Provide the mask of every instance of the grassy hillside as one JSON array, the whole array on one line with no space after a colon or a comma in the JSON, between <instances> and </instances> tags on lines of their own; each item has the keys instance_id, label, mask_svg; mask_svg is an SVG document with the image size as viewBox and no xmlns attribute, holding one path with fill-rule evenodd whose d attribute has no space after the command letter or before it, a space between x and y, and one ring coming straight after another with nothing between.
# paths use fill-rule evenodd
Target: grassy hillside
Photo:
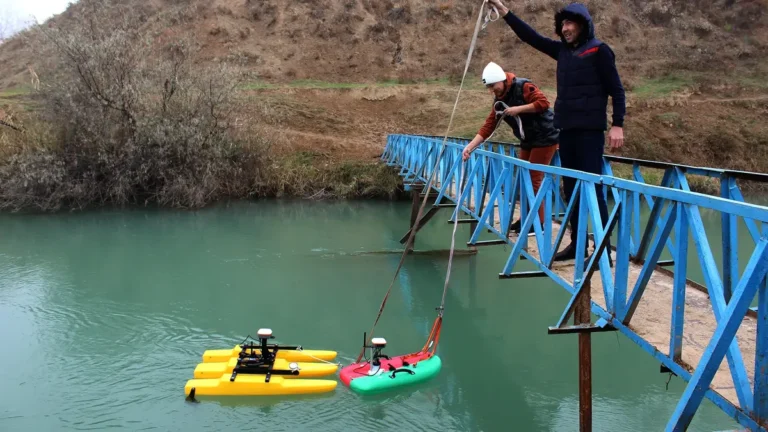
<instances>
[{"instance_id":1,"label":"grassy hillside","mask_svg":"<svg viewBox=\"0 0 768 432\"><path fill-rule=\"evenodd\" d=\"M183 35L190 35L203 46L200 59L233 61L240 57L249 70L267 81L319 80L330 82L364 82L435 79L458 74L462 69L480 2L458 0L420 1L412 0L301 0L290 2L274 0L218 0L208 1L132 0L127 2L135 13L146 17L144 31L158 43ZM616 50L620 72L632 84L640 85L643 79L661 77L671 72L698 71L708 73L694 81L711 86L724 81L720 75L734 73L746 74L739 84L749 88L752 79L765 76L768 69L763 59L768 44L766 3L759 0L654 0L586 1L595 20L598 35ZM546 85L554 84L554 64L517 40L503 21L496 21L481 33L471 71L479 72L487 61L495 60ZM559 0L528 0L507 3L543 34L554 37L553 13L567 2ZM3 71L1 85L6 86L23 81L26 48L21 40L10 42L0 50ZM77 2L49 24L62 27L87 8Z\"/></svg>"},{"instance_id":2,"label":"grassy hillside","mask_svg":"<svg viewBox=\"0 0 768 432\"><path fill-rule=\"evenodd\" d=\"M137 35L131 52L158 59L173 57L169 46L182 40L197 46L189 51L187 62L195 67L228 65L240 75L237 82L231 81L237 104L231 111L233 128L242 127L247 116L248 130L270 144L263 149L270 161L259 166L280 168L242 190L263 194L287 193L308 196L384 195L392 179L372 166L389 132L444 134L452 107L480 3L455 0L428 1L320 0L236 0L192 1L132 0L99 12L92 1L82 0L42 26L63 33L89 24ZM763 120L768 112L768 61L768 18L765 1L599 0L585 2L594 16L598 36L612 46L628 95L626 145L619 154L633 157L764 172L768 172L768 127ZM0 117L31 126L51 99L44 94L62 86L62 57L40 29L31 29L0 46ZM502 20L490 23L480 35L451 135L473 136L490 108L490 97L478 82L478 74L489 60L536 81L554 102L555 62L522 43ZM508 2L509 6L543 34L554 37L553 13L566 2L555 0ZM31 91L27 63L37 70L42 90ZM146 81L147 88L162 90L164 75ZM7 128L1 130L0 144L11 142ZM504 130L498 139L512 139L512 132ZM52 134L46 140L55 142L61 139ZM114 34L102 30L101 35L115 38Z\"/></svg>"}]
</instances>

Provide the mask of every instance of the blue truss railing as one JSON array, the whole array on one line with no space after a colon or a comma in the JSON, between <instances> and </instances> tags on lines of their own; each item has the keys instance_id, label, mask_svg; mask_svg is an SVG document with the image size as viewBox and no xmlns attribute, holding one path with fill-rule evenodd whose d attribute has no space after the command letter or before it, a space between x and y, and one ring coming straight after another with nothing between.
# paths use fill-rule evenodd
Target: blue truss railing
<instances>
[{"instance_id":1,"label":"blue truss railing","mask_svg":"<svg viewBox=\"0 0 768 432\"><path fill-rule=\"evenodd\" d=\"M592 302L591 309L599 318L597 325L611 327L626 335L688 384L666 430L685 430L705 396L742 425L755 430L766 430L768 415L768 310L766 274L768 270L768 208L744 202L736 179L767 181L768 175L694 167L605 156L603 176L562 168L556 155L551 166L536 165L517 159L514 147L497 143L486 144L473 152L469 160L462 162L461 153L468 140L450 137L440 161L443 138L411 135L390 135L382 157L390 166L398 166L406 184L424 186L434 174L432 189L438 194L433 207L444 206L446 200L456 205L450 220L459 224L459 211L469 215L476 224L469 243L474 244L485 229L495 234L513 249L499 277L549 277L573 295L556 326L562 327L573 313L577 297L595 272L601 279L606 308ZM681 364L689 235L693 240L703 273L717 327L693 374ZM673 275L669 355L664 354L628 327L664 250L672 255ZM543 223L537 211L543 205L548 219L568 220L570 213L578 210L581 219L591 224L595 249L586 262L577 259L568 278L552 268L554 255L560 248L566 229L554 234L552 223ZM759 304L751 314L757 317L757 341L754 358L755 372L750 383L744 357L734 337L756 295ZM704 228L699 208L720 212L723 223L723 275L722 279ZM726 357L738 400L736 405L709 387L724 357ZM720 178L722 187L720 198L690 191L687 174ZM743 272L739 274L736 228L740 218L746 225L754 245ZM607 223L603 225L598 208L596 190L599 186L614 199ZM642 165L666 170L661 186L645 184L640 171ZM511 240L507 234L517 205L521 216L521 232L533 232L532 237L520 236L524 241ZM579 223L576 238L576 257L585 256L588 238L588 223ZM635 181L612 177L611 163L632 163ZM560 179L565 176L575 179L576 184L572 198L565 203L559 193ZM617 230L615 272L611 271L606 245L613 232ZM530 175L531 169L545 173L538 192L534 193ZM523 258L534 265L538 271L513 272ZM652 210L644 227L639 216L643 200ZM630 284L630 263L642 266L635 284ZM531 240L537 252L529 251Z\"/></svg>"}]
</instances>

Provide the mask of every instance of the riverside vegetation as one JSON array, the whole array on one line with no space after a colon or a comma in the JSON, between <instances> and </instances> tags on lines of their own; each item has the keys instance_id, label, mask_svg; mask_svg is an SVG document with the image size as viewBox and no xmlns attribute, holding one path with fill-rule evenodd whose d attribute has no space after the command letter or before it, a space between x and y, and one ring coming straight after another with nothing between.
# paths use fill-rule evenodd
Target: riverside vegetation
<instances>
[{"instance_id":1,"label":"riverside vegetation","mask_svg":"<svg viewBox=\"0 0 768 432\"><path fill-rule=\"evenodd\" d=\"M397 174L379 164L345 163L325 169L308 163L306 155L275 159L270 157L272 143L259 123L259 114L238 90L246 78L240 70L225 63L196 64L193 59L198 46L189 38L174 38L163 45L158 56L156 42L141 30L147 17L120 3L80 0L87 13L74 17L65 28L38 27L24 36L34 41L38 55L47 57L50 67L45 84L30 98L33 109L16 117L26 125L22 132L4 128L0 136L0 210L52 210L67 208L80 209L95 205L153 204L166 207L197 208L223 198L233 198L292 195L319 197L362 197L393 196L397 191Z\"/></svg>"},{"instance_id":2,"label":"riverside vegetation","mask_svg":"<svg viewBox=\"0 0 768 432\"><path fill-rule=\"evenodd\" d=\"M304 0L292 3L240 0L139 0L128 2L80 0L60 15L1 44L0 48L0 118L23 127L24 133L0 126L0 210L59 210L101 205L151 205L197 209L221 199L290 196L313 198L394 198L402 196L396 171L376 161L388 133L444 134L466 52L462 44L471 34L477 5L447 0L424 6L420 1ZM768 171L768 125L762 119L768 111L763 59L768 46L765 5L754 1L683 2L678 0L655 0L651 2L586 0L597 19L597 31L613 44L628 93L625 156L762 172ZM472 137L489 110L488 95L478 83L476 66L493 60L539 82L550 100L554 100L554 64L520 43L502 21L492 24L480 37L451 135ZM544 33L549 32L552 14L562 0L517 3L514 9ZM696 190L717 193L719 188L707 179L690 179ZM30 90L27 63L39 74L40 85ZM643 174L650 183L659 183L660 173L649 170ZM631 171L617 164L616 175L629 178ZM512 140L511 131L499 130L498 140Z\"/></svg>"}]
</instances>

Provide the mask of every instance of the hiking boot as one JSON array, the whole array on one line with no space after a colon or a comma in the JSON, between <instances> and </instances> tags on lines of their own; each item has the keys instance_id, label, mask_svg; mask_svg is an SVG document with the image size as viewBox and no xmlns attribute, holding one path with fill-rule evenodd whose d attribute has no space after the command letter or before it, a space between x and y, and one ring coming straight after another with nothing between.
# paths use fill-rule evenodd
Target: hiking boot
<instances>
[{"instance_id":1,"label":"hiking boot","mask_svg":"<svg viewBox=\"0 0 768 432\"><path fill-rule=\"evenodd\" d=\"M510 232L516 233L520 238L521 226L521 222L519 219L510 225ZM528 231L527 236L530 237L535 236L535 232L533 226L531 226Z\"/></svg>"},{"instance_id":2,"label":"hiking boot","mask_svg":"<svg viewBox=\"0 0 768 432\"><path fill-rule=\"evenodd\" d=\"M614 265L613 262L611 254L609 253L608 255L609 267L613 268ZM590 259L589 257L585 259L583 269L587 270L585 269L588 267ZM598 259L595 264L596 268L595 267L596 272L600 267L600 260Z\"/></svg>"},{"instance_id":3,"label":"hiking boot","mask_svg":"<svg viewBox=\"0 0 768 432\"><path fill-rule=\"evenodd\" d=\"M555 254L554 261L564 261L568 260L575 259L576 255L576 251L575 242L572 242L563 250ZM584 254L584 258L587 258L589 255L587 250L585 248Z\"/></svg>"}]
</instances>

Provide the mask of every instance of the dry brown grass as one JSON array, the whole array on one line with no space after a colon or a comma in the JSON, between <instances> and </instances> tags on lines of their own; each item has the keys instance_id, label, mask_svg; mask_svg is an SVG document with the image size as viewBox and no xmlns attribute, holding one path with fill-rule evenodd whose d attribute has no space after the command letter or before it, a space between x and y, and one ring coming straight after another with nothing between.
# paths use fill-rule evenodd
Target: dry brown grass
<instances>
[{"instance_id":1,"label":"dry brown grass","mask_svg":"<svg viewBox=\"0 0 768 432\"><path fill-rule=\"evenodd\" d=\"M48 83L36 97L42 109L29 115L28 134L7 133L5 151L0 170L0 208L16 210L25 209L54 210L64 207L77 208L101 204L154 204L185 208L200 207L225 196L246 196L258 187L264 151L260 137L237 124L255 125L237 96L238 75L225 64L195 65L192 61L193 46L190 41L178 40L166 46L162 56L153 56L141 30L141 15L123 5L91 0L82 0L81 5L88 13L74 18L66 28L41 28L38 37L41 52L54 56L56 68L48 74Z\"/></svg>"},{"instance_id":2,"label":"dry brown grass","mask_svg":"<svg viewBox=\"0 0 768 432\"><path fill-rule=\"evenodd\" d=\"M52 22L48 34L68 35L88 20L103 26L99 49L119 56L90 52L104 78L91 82L74 74L73 62L61 69L67 44L42 43L42 30L32 30L0 46L0 87L14 91L29 82L23 64L32 58L44 89L22 105L35 111L16 109L17 117L28 129L23 141L14 131L0 129L5 196L43 209L103 202L156 202L194 207L224 195L290 194L319 197L390 196L392 175L369 162L382 150L387 133L443 134L477 14L477 3L451 0L424 2L413 0L299 0L292 2L245 0L186 1L142 0L116 6L94 20L94 1L80 1ZM766 3L757 0L696 2L678 0L624 1L588 0L599 36L614 48L620 72L630 94L623 156L765 172L768 167L768 128L762 120L767 112L765 100L749 100L765 94L768 42ZM495 61L546 88L554 88L555 63L519 41L502 20L482 31L470 70L470 85L487 61ZM452 133L472 136L490 107L485 92L464 92ZM564 0L509 3L512 8L541 33L552 37L552 15ZM182 47L188 82L166 101L165 80L174 75L173 47ZM226 76L210 66L239 75L247 71L249 83L288 85L281 90L248 88L242 95L225 86ZM427 79L441 79L441 85L396 86L375 91L348 84L393 80L414 84ZM8 108L14 99L0 96L0 108ZM210 93L199 85L214 76ZM118 43L126 35L134 38L131 44ZM208 103L215 110L193 110ZM23 176L47 168L47 174ZM316 82L312 89L295 83ZM725 97L737 100L704 102ZM150 60L137 63L139 54ZM194 40L197 46L179 44Z\"/></svg>"},{"instance_id":3,"label":"dry brown grass","mask_svg":"<svg viewBox=\"0 0 768 432\"><path fill-rule=\"evenodd\" d=\"M278 80L311 79L330 81L373 81L400 78L404 70L412 80L444 78L450 68L463 63L480 3L451 0L424 2L415 0L383 1L359 0L305 0L286 3L274 0L226 0L175 2L159 0L140 0L129 2L146 17L142 30L148 34L158 33L162 39L185 35L201 43L199 58L205 61L227 58L231 53L247 53L251 60L247 67L255 73ZM760 0L718 0L713 2L672 0L637 1L585 0L595 19L597 34L615 49L622 75L628 79L641 79L681 69L726 73L748 70L766 73L764 57L768 43L766 4ZM478 73L487 61L505 62L519 72L549 85L554 83L554 65L540 54L519 42L505 23L500 19L480 34L472 71ZM561 0L509 3L513 10L545 36L553 36L553 13L568 2ZM0 86L17 85L24 81L24 44L10 43L0 48ZM57 27L84 14L85 6L75 3L69 10L53 21Z\"/></svg>"}]
</instances>

